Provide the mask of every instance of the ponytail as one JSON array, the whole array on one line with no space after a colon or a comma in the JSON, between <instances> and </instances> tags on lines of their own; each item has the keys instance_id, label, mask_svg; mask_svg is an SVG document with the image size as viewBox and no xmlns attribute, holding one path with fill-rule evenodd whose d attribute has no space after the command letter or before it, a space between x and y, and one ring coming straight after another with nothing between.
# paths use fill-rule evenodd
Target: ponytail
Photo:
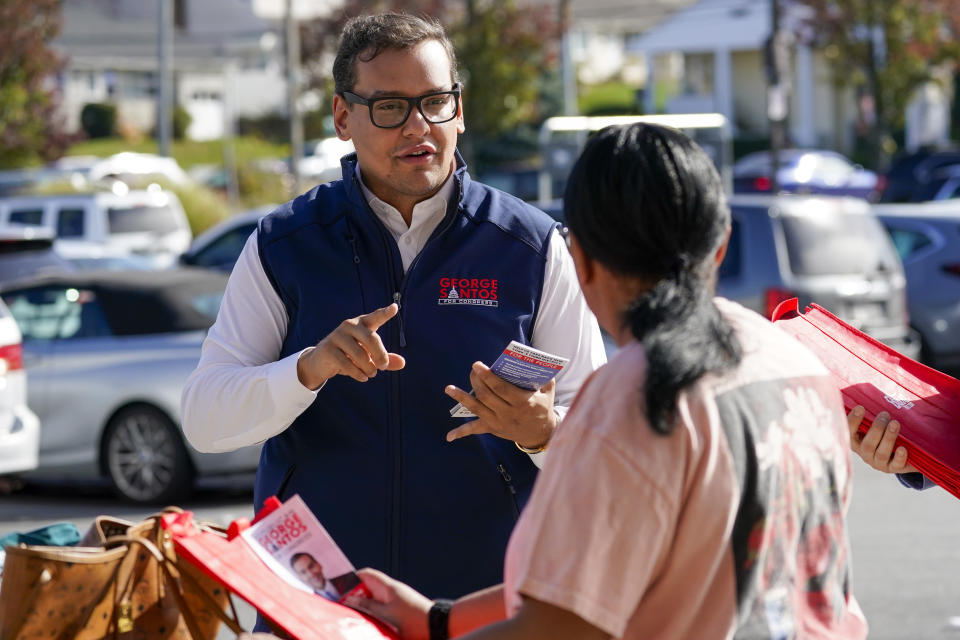
<instances>
[{"instance_id":1,"label":"ponytail","mask_svg":"<svg viewBox=\"0 0 960 640\"><path fill-rule=\"evenodd\" d=\"M658 433L665 435L671 432L675 424L677 395L707 373L723 371L736 365L741 357L741 349L731 326L719 312L702 280L688 269L660 280L654 288L633 302L626 312L625 320L633 336L643 344L648 363L645 387L647 414L653 429Z\"/></svg>"}]
</instances>

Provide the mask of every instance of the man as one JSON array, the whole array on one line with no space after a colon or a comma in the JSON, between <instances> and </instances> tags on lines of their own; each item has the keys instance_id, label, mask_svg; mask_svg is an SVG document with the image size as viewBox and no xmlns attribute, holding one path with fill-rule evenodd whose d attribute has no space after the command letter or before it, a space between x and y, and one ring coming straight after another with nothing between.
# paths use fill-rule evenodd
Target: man
<instances>
[{"instance_id":1,"label":"man","mask_svg":"<svg viewBox=\"0 0 960 640\"><path fill-rule=\"evenodd\" d=\"M267 496L300 494L355 566L377 566L431 594L461 594L501 580L503 555L508 537L533 484L539 454L583 379L605 360L599 330L580 293L571 260L552 220L519 200L471 180L455 148L464 123L454 50L439 24L402 14L355 18L346 25L334 65L333 115L339 138L353 141L357 155L343 158L343 180L320 186L267 215L249 240L231 276L217 321L206 338L198 367L185 386L182 402L184 432L197 450L215 452L264 442L255 490L257 508ZM572 359L556 381L533 393L505 383L486 368L512 339ZM448 413L457 400L479 417L465 424Z\"/></svg>"},{"instance_id":2,"label":"man","mask_svg":"<svg viewBox=\"0 0 960 640\"><path fill-rule=\"evenodd\" d=\"M339 601L343 595L360 582L352 572L327 580L323 570L323 565L308 552L299 552L290 557L290 565L296 575L317 594L333 601Z\"/></svg>"}]
</instances>

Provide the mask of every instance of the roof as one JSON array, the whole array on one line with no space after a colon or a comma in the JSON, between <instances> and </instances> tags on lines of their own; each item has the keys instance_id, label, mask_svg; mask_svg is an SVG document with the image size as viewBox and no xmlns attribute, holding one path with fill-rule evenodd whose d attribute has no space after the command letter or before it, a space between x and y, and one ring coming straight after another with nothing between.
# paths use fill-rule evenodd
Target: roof
<instances>
[{"instance_id":1,"label":"roof","mask_svg":"<svg viewBox=\"0 0 960 640\"><path fill-rule=\"evenodd\" d=\"M115 335L138 335L203 330L207 329L214 321L220 298L226 286L227 274L205 269L177 268L160 271L86 271L70 274L57 274L22 280L4 286L5 295L19 290L41 286L57 286L93 290Z\"/></svg>"},{"instance_id":2,"label":"roof","mask_svg":"<svg viewBox=\"0 0 960 640\"><path fill-rule=\"evenodd\" d=\"M72 67L112 63L117 69L156 69L158 32L156 3L137 0L64 0L63 5L63 30L54 44L68 54ZM189 63L192 67L203 66L218 69L226 58L261 54L259 43L261 35L271 27L270 23L253 16L249 3L242 0L204 0L200 2L187 2L187 28L174 30L173 56L175 65Z\"/></svg>"},{"instance_id":3,"label":"roof","mask_svg":"<svg viewBox=\"0 0 960 640\"><path fill-rule=\"evenodd\" d=\"M674 51L693 52L705 52L719 49L742 50L755 50L761 48L770 32L770 17L769 2L760 0L701 0L695 4L683 8L647 32L628 41L626 48L630 51L653 53Z\"/></svg>"}]
</instances>

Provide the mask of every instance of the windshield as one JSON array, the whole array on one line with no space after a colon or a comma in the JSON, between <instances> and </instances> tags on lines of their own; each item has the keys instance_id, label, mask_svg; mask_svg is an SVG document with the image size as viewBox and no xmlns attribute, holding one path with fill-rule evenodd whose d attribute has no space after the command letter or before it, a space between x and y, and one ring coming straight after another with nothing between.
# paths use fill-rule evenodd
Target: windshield
<instances>
[{"instance_id":1,"label":"windshield","mask_svg":"<svg viewBox=\"0 0 960 640\"><path fill-rule=\"evenodd\" d=\"M116 234L146 232L162 234L178 230L180 226L177 215L173 208L168 205L160 206L145 206L118 207L108 209L108 215L109 233Z\"/></svg>"},{"instance_id":2,"label":"windshield","mask_svg":"<svg viewBox=\"0 0 960 640\"><path fill-rule=\"evenodd\" d=\"M892 271L896 269L896 256L888 236L878 221L871 215L832 213L828 215L809 216L784 215L780 218L785 239L791 271L795 274L807 276L860 274L871 275L881 271Z\"/></svg>"}]
</instances>

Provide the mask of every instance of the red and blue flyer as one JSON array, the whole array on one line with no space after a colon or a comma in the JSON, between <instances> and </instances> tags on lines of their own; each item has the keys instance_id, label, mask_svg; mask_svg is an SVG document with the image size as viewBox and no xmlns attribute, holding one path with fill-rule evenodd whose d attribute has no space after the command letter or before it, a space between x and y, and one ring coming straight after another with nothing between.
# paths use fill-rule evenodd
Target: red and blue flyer
<instances>
[{"instance_id":1,"label":"red and blue flyer","mask_svg":"<svg viewBox=\"0 0 960 640\"><path fill-rule=\"evenodd\" d=\"M556 377L569 361L569 359L554 355L515 341L511 341L490 368L497 376L518 387L530 390L537 390ZM457 418L468 418L476 415L459 403L450 410L451 416Z\"/></svg>"}]
</instances>

